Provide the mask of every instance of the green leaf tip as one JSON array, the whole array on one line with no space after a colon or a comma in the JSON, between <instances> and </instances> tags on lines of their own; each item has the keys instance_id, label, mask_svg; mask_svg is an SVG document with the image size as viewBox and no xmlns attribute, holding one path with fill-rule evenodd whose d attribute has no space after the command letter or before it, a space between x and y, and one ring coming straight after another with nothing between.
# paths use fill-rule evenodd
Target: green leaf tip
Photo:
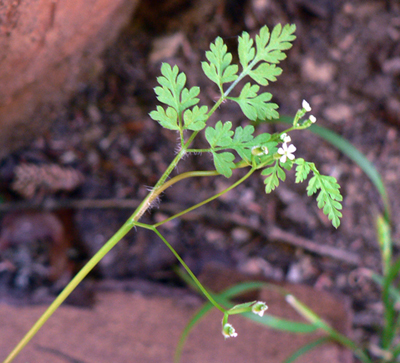
<instances>
[{"instance_id":1,"label":"green leaf tip","mask_svg":"<svg viewBox=\"0 0 400 363\"><path fill-rule=\"evenodd\" d=\"M205 127L205 123L207 110L206 106L194 108L190 113L186 113L186 118L183 112L199 102L198 96L200 92L200 87L185 88L186 80L186 76L183 72L179 73L179 69L176 65L172 67L167 63L163 63L161 67L161 76L156 79L160 85L154 88L158 100L168 106L166 109L158 105L155 111L150 112L150 116L153 120L157 121L164 127L171 130L181 130L186 129L198 131ZM184 124L182 124L182 116L184 119Z\"/></svg>"},{"instance_id":2,"label":"green leaf tip","mask_svg":"<svg viewBox=\"0 0 400 363\"><path fill-rule=\"evenodd\" d=\"M246 117L253 121L259 120L274 119L279 118L279 113L275 110L279 107L277 104L268 102L272 99L272 94L267 92L259 94L257 94L260 88L258 85L252 85L248 82L243 88L241 92L239 97L229 97L228 99L232 100L238 103Z\"/></svg>"},{"instance_id":3,"label":"green leaf tip","mask_svg":"<svg viewBox=\"0 0 400 363\"><path fill-rule=\"evenodd\" d=\"M295 159L296 167L296 183L304 181L312 170L314 176L309 181L307 188L307 195L310 196L318 192L317 199L318 206L328 218L332 223L335 228L339 227L342 214L340 211L342 208L341 202L343 198L340 192L340 187L335 178L331 176L321 175L316 168L314 163L308 162L301 158Z\"/></svg>"},{"instance_id":4,"label":"green leaf tip","mask_svg":"<svg viewBox=\"0 0 400 363\"><path fill-rule=\"evenodd\" d=\"M234 64L231 64L232 60L232 54L227 51L227 47L223 42L222 38L218 37L210 46L210 51L206 51L206 57L209 62L202 62L202 67L205 74L208 78L219 86L221 90L224 83L229 83L235 81L237 78L238 66Z\"/></svg>"}]
</instances>

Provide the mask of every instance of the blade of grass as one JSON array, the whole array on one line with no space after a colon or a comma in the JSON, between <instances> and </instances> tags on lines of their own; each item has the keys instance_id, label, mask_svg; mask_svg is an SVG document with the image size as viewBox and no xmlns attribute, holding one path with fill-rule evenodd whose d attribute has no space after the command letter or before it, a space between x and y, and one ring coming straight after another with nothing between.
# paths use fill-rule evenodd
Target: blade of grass
<instances>
[{"instance_id":1,"label":"blade of grass","mask_svg":"<svg viewBox=\"0 0 400 363\"><path fill-rule=\"evenodd\" d=\"M361 349L358 345L348 338L333 328L327 323L311 309L300 301L294 296L289 293L286 297L286 301L302 316L311 323L317 326L328 334L330 338L336 341L345 347L351 350L362 362L367 363L373 363L365 351Z\"/></svg>"},{"instance_id":2,"label":"blade of grass","mask_svg":"<svg viewBox=\"0 0 400 363\"><path fill-rule=\"evenodd\" d=\"M308 324L278 318L266 314L262 317L251 313L241 314L247 318L271 328L294 333L311 333L318 329L318 327ZM287 294L285 290L276 286L262 282L245 282L229 288L219 294L212 294L213 297L218 303L227 307L232 307L235 305L229 299L246 292L263 288L267 288L277 290L284 295ZM212 308L212 304L207 302L195 314L186 326L179 340L175 353L174 362L179 363L185 342L190 332L194 327ZM179 269L175 270L186 283L193 288L198 291L197 287L189 276L183 271Z\"/></svg>"},{"instance_id":3,"label":"blade of grass","mask_svg":"<svg viewBox=\"0 0 400 363\"><path fill-rule=\"evenodd\" d=\"M213 306L211 303L207 302L198 310L189 322L185 327L181 335L177 346L175 351L174 362L176 363L180 362L181 357L185 343L189 334L195 325L211 310L212 310Z\"/></svg>"},{"instance_id":4,"label":"blade of grass","mask_svg":"<svg viewBox=\"0 0 400 363\"><path fill-rule=\"evenodd\" d=\"M385 307L384 311L384 315L385 323L382 335L382 348L386 350L390 347L396 335L396 328L399 323L399 318L395 323L396 309L395 304L395 300L391 296L390 292L393 285L393 280L397 277L400 270L400 259L398 259L392 265L387 274L383 279L382 292L382 300Z\"/></svg>"},{"instance_id":5,"label":"blade of grass","mask_svg":"<svg viewBox=\"0 0 400 363\"><path fill-rule=\"evenodd\" d=\"M291 363L303 355L307 353L318 346L326 343L330 341L331 340L327 337L323 337L315 340L303 346L294 353L287 359L282 363Z\"/></svg>"},{"instance_id":6,"label":"blade of grass","mask_svg":"<svg viewBox=\"0 0 400 363\"><path fill-rule=\"evenodd\" d=\"M378 243L381 252L382 262L383 275L387 277L392 261L392 247L391 234L390 225L386 219L382 215L378 215L376 219L376 226Z\"/></svg>"}]
</instances>

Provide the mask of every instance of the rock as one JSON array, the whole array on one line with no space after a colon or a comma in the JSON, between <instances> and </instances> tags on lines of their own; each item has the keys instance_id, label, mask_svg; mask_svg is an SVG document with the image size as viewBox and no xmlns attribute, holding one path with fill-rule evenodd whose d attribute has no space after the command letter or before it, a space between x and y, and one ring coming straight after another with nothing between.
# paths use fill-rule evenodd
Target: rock
<instances>
[{"instance_id":1,"label":"rock","mask_svg":"<svg viewBox=\"0 0 400 363\"><path fill-rule=\"evenodd\" d=\"M139 283L123 289L135 292L107 291L98 292L96 306L92 309L81 309L69 306L62 306L49 320L16 359L14 363L31 362L45 362L60 363L68 361L92 363L115 362L172 362L175 349L184 328L194 314L202 306L202 301L194 296L177 289L154 284L151 290L147 285L141 288ZM221 325L222 313L214 309L207 315L192 330L183 349L182 362L230 362L235 363L250 362L254 363L265 362L267 357L268 363L281 363L297 349L321 336L321 333L307 334L292 334L269 329L238 316L233 316L228 320L236 329L238 337L225 340L221 333ZM342 333L348 334L351 318L347 304L342 300L324 291L317 291L305 286L284 285L298 298L309 306ZM0 360L4 359L6 355L31 326L44 310L43 306L14 307L0 304L0 320L2 324L0 344ZM352 363L352 353L333 343L329 343L312 350L298 360L299 363ZM268 303L270 314L292 320L302 321L294 310L288 305L280 294L272 290L262 290L257 298ZM220 276L213 274L213 280L221 280ZM231 284L235 278L229 273ZM119 282L115 282L110 286L117 286Z\"/></svg>"},{"instance_id":2,"label":"rock","mask_svg":"<svg viewBox=\"0 0 400 363\"><path fill-rule=\"evenodd\" d=\"M314 83L318 83L327 84L333 81L336 73L336 68L334 64L329 62L319 63L316 62L315 59L309 57L303 58L301 70L303 81L308 81Z\"/></svg>"},{"instance_id":3,"label":"rock","mask_svg":"<svg viewBox=\"0 0 400 363\"><path fill-rule=\"evenodd\" d=\"M98 57L108 44L117 36L119 31L127 22L138 0L79 0L71 2L48 0L26 0L24 1L5 1L9 4L0 6L0 47L2 51L0 61L0 158L10 151L22 145L45 130L61 108L63 102L83 83L94 77L102 67Z\"/></svg>"},{"instance_id":4,"label":"rock","mask_svg":"<svg viewBox=\"0 0 400 363\"><path fill-rule=\"evenodd\" d=\"M330 121L335 123L342 122L346 121L346 122L350 121L353 117L353 112L350 106L346 104L342 103L337 103L339 104L334 104L324 109L323 113L324 117Z\"/></svg>"}]
</instances>

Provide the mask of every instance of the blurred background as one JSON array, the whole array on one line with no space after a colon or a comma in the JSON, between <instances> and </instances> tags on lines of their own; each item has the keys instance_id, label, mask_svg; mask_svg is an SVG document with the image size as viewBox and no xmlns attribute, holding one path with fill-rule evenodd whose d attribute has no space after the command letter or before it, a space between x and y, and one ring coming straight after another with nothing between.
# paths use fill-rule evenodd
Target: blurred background
<instances>
[{"instance_id":1,"label":"blurred background","mask_svg":"<svg viewBox=\"0 0 400 363\"><path fill-rule=\"evenodd\" d=\"M254 36L264 24L271 28L278 23L296 23L296 42L281 65L284 73L268 89L283 116L293 116L304 98L309 102L320 125L335 131L364 153L380 172L390 197L393 221L393 240L398 242L400 234L400 150L399 145L400 105L400 4L395 0L215 0L211 1L189 0L101 0L66 2L52 0L30 1L4 1L0 8L0 300L12 305L46 303L52 300L84 262L95 253L131 214L174 157L177 141L175 133L163 129L147 115L158 105L153 89L163 61L177 66L188 75L187 86L200 85L202 104L212 105L218 89L202 74L201 65L210 43L219 35L237 60L237 38L244 30ZM339 151L310 131L292 134L297 156L313 161L323 173L337 177L344 197L342 226L336 231L317 207L315 199L306 196L306 184L294 184L294 173L288 173L287 181L270 195L265 195L262 176L256 176L221 198L162 227L164 235L197 275L212 265L216 271L229 270L282 283L305 284L315 289L342 294L351 300L353 334L363 340L380 320L377 288L358 273L364 267L380 272L380 258L376 239L375 218L383 206L378 193L361 169ZM173 270L177 261L156 236L139 228L127 236L111 251L68 302L80 306L94 306L97 285L109 281L125 282L139 279L176 288L184 286ZM227 187L231 180L218 177L182 181L164 193L159 205L143 217L144 223L159 221L188 207ZM232 121L234 125L248 123L235 104L226 103L218 110L212 120ZM212 160L206 156L192 156L184 160L177 172L212 169ZM257 126L261 133L282 130L282 125L267 123Z\"/></svg>"}]
</instances>

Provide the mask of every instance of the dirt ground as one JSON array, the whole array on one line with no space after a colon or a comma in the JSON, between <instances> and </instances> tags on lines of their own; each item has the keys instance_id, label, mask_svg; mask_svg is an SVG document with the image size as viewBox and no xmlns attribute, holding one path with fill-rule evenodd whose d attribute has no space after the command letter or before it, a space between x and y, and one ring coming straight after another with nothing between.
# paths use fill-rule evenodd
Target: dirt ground
<instances>
[{"instance_id":1,"label":"dirt ground","mask_svg":"<svg viewBox=\"0 0 400 363\"><path fill-rule=\"evenodd\" d=\"M24 255L21 248L8 254L8 261L29 261L30 269L8 268L3 257L0 275L1 299L10 303L48 302L74 271L106 241L128 217L173 158L176 145L176 135L156 124L147 114L158 105L154 92L161 62L176 64L188 75L188 86L200 85L202 102L211 106L216 90L202 73L200 64L211 41L221 35L235 57L236 38L244 29L254 36L265 23L271 28L278 23L295 23L297 28L295 44L282 64L283 74L268 89L273 95L282 115L293 115L305 98L311 105L319 124L340 134L368 157L382 176L390 198L393 222L393 239L396 251L400 235L400 154L399 139L400 113L400 4L395 0L324 1L308 0L247 0L190 1L172 0L162 2L143 0L129 26L104 56L102 74L95 83L82 85L82 89L67 106L50 132L27 148L10 155L1 162L3 215L9 214L14 207L29 209L40 203L42 209L52 210L55 218L28 214L33 225L44 223L53 242L60 228L67 233L45 251L35 252L40 260ZM317 208L315 199L306 196L305 185L294 184L294 173L288 173L288 180L270 195L265 195L262 177L255 176L222 198L165 226L162 233L197 274L211 261L244 273L260 274L271 280L306 284L317 289L343 294L352 300L354 337L361 341L373 337L381 318L378 288L362 276L363 267L380 272L380 259L375 230L375 219L382 206L379 194L362 170L336 149L310 132L294 133L292 139L297 147L296 156L314 161L321 171L338 179L344 199L342 225L336 231ZM183 286L172 270L176 260L157 237L145 230L139 229L127 236L99 265L91 278L129 279L138 277L172 286ZM229 185L229 179L218 177L183 181L165 192L158 206L144 216L145 222L158 221L199 201ZM15 181L17 168L26 164L50 165L41 180L26 176L19 190ZM184 160L178 171L211 169L212 161L204 156L194 156ZM245 122L235 105L228 103L219 108L216 119ZM72 302L81 305L92 305L92 293L83 287ZM46 261L63 261L61 271L53 272L40 268ZM273 131L281 127L269 124L259 126L260 131ZM22 188L32 190L32 194L21 196ZM18 220L17 214L12 214L11 220Z\"/></svg>"}]
</instances>

